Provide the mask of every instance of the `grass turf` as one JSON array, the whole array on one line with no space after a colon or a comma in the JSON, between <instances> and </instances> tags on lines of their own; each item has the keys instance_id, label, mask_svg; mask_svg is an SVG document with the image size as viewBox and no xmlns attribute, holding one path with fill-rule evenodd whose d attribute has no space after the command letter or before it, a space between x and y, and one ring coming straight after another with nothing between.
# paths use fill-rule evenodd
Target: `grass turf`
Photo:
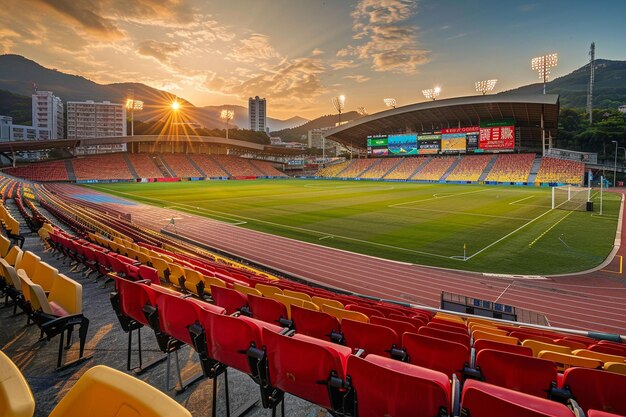
<instances>
[{"instance_id":1,"label":"grass turf","mask_svg":"<svg viewBox=\"0 0 626 417\"><path fill-rule=\"evenodd\" d=\"M437 184L391 183L355 181L273 180L251 181L212 181L169 183L124 183L89 185L90 188L149 204L176 209L232 223L247 228L341 249L400 261L466 270L515 274L558 274L585 270L599 265L612 250L620 204L620 195L604 193L603 216L598 213L599 195L594 195L595 213L550 209L552 191L548 188Z\"/></svg>"}]
</instances>

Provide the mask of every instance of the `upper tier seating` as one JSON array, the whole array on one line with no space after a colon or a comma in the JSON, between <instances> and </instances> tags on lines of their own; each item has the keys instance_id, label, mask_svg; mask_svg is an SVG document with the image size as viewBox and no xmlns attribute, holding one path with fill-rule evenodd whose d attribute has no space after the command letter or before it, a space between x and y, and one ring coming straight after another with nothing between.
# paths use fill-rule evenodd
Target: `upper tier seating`
<instances>
[{"instance_id":1,"label":"upper tier seating","mask_svg":"<svg viewBox=\"0 0 626 417\"><path fill-rule=\"evenodd\" d=\"M404 158L401 163L388 174L383 179L387 179L408 180L418 168L427 162L429 160L426 158Z\"/></svg>"},{"instance_id":2,"label":"upper tier seating","mask_svg":"<svg viewBox=\"0 0 626 417\"><path fill-rule=\"evenodd\" d=\"M266 176L281 177L287 176L282 172L277 169L270 163L266 161L254 160L250 160L250 163L253 165Z\"/></svg>"},{"instance_id":3,"label":"upper tier seating","mask_svg":"<svg viewBox=\"0 0 626 417\"><path fill-rule=\"evenodd\" d=\"M13 167L4 169L4 172L11 175L33 181L67 181L69 178L65 164L65 161L50 161L13 168Z\"/></svg>"},{"instance_id":4,"label":"upper tier seating","mask_svg":"<svg viewBox=\"0 0 626 417\"><path fill-rule=\"evenodd\" d=\"M128 155L129 159L138 175L141 178L158 178L163 177L163 173L161 171L157 166L149 154L141 153L129 153Z\"/></svg>"},{"instance_id":5,"label":"upper tier seating","mask_svg":"<svg viewBox=\"0 0 626 417\"><path fill-rule=\"evenodd\" d=\"M341 177L350 178L355 178L357 177L366 170L371 167L375 163L380 161L377 159L369 158L371 159L361 159L353 160L353 162L345 171L341 173Z\"/></svg>"},{"instance_id":6,"label":"upper tier seating","mask_svg":"<svg viewBox=\"0 0 626 417\"><path fill-rule=\"evenodd\" d=\"M446 181L478 181L481 175L484 171L493 156L491 155L469 155L462 158L447 178Z\"/></svg>"},{"instance_id":7,"label":"upper tier seating","mask_svg":"<svg viewBox=\"0 0 626 417\"><path fill-rule=\"evenodd\" d=\"M115 179L134 179L125 160L121 154L110 154L104 155L81 157L71 160L77 180L81 180L96 179L100 180Z\"/></svg>"},{"instance_id":8,"label":"upper tier seating","mask_svg":"<svg viewBox=\"0 0 626 417\"><path fill-rule=\"evenodd\" d=\"M189 177L202 177L201 173L197 171L194 167L190 162L187 155L178 153L173 153L171 154L161 154L161 157L166 164L173 170L175 176L184 178Z\"/></svg>"},{"instance_id":9,"label":"upper tier seating","mask_svg":"<svg viewBox=\"0 0 626 417\"><path fill-rule=\"evenodd\" d=\"M335 177L351 163L351 161L346 161L340 163L331 165L321 169L316 173L317 176L331 178Z\"/></svg>"},{"instance_id":10,"label":"upper tier seating","mask_svg":"<svg viewBox=\"0 0 626 417\"><path fill-rule=\"evenodd\" d=\"M224 167L232 176L237 177L257 177L263 174L251 164L249 160L242 158L226 155L212 155L212 158Z\"/></svg>"},{"instance_id":11,"label":"upper tier seating","mask_svg":"<svg viewBox=\"0 0 626 417\"><path fill-rule=\"evenodd\" d=\"M203 170L207 178L218 177L228 177L228 175L209 155L201 154L194 154L189 156L199 168Z\"/></svg>"},{"instance_id":12,"label":"upper tier seating","mask_svg":"<svg viewBox=\"0 0 626 417\"><path fill-rule=\"evenodd\" d=\"M373 179L380 179L401 160L398 158L390 158L388 159L383 159L376 165L362 175L361 174L360 178Z\"/></svg>"},{"instance_id":13,"label":"upper tier seating","mask_svg":"<svg viewBox=\"0 0 626 417\"><path fill-rule=\"evenodd\" d=\"M540 167L536 178L536 182L545 183L563 183L580 185L586 168L583 162L564 160L546 157L542 158Z\"/></svg>"},{"instance_id":14,"label":"upper tier seating","mask_svg":"<svg viewBox=\"0 0 626 417\"><path fill-rule=\"evenodd\" d=\"M492 168L486 177L486 181L507 182L527 182L535 158L535 154L499 154Z\"/></svg>"},{"instance_id":15,"label":"upper tier seating","mask_svg":"<svg viewBox=\"0 0 626 417\"><path fill-rule=\"evenodd\" d=\"M456 160L456 158L452 157L434 157L416 174L410 179L415 180L439 181L441 178Z\"/></svg>"}]
</instances>

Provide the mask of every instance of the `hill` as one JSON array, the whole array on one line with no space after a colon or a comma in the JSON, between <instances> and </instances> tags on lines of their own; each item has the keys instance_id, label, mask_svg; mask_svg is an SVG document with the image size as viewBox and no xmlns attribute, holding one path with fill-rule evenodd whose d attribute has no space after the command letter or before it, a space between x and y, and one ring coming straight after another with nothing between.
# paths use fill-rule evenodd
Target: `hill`
<instances>
[{"instance_id":1,"label":"hill","mask_svg":"<svg viewBox=\"0 0 626 417\"><path fill-rule=\"evenodd\" d=\"M594 108L615 108L621 104L626 103L626 61L617 61L598 59L595 63L594 104ZM570 73L547 83L546 88L547 93L560 94L561 107L585 108L586 104L589 75L589 64L588 64ZM542 83L536 83L503 92L498 94L531 94L542 93Z\"/></svg>"},{"instance_id":2,"label":"hill","mask_svg":"<svg viewBox=\"0 0 626 417\"><path fill-rule=\"evenodd\" d=\"M296 127L284 129L277 131L272 131L272 136L276 136L281 137L285 142L294 141L302 141L302 136L307 134L309 130L334 126L338 121L338 114L333 114L331 115L326 115L322 116ZM362 116L357 111L350 111L342 114L342 123L356 119Z\"/></svg>"},{"instance_id":3,"label":"hill","mask_svg":"<svg viewBox=\"0 0 626 417\"><path fill-rule=\"evenodd\" d=\"M23 103L26 98L29 102L35 83L39 90L52 91L64 101L84 100L107 101L120 103L125 101L128 96L128 91L132 89L136 97L144 101L146 111L135 113L136 120L158 120L161 116L158 111L147 111L151 108L155 109L162 108L165 103L178 99L186 109L187 114L193 121L201 124L210 129L223 127L224 123L219 119L220 110L224 108L235 109L236 120L230 125L244 128L248 128L247 107L232 105L197 107L186 100L168 92L151 87L141 83L128 82L124 83L100 84L83 77L64 73L55 69L46 68L35 62L19 55L6 54L0 56L0 90L5 90L12 95L0 94L0 109L7 115L7 109L13 109L15 105L20 109L15 120L19 123L25 123L31 120L30 109L27 115L23 114ZM308 120L298 117L294 117L287 120L268 118L268 124L271 129L282 129L290 127L294 127Z\"/></svg>"}]
</instances>

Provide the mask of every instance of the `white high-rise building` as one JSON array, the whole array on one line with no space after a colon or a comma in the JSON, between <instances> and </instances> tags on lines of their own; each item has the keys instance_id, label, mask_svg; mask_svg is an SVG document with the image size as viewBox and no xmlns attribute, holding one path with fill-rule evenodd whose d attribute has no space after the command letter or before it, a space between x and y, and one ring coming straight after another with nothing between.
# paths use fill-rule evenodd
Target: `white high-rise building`
<instances>
[{"instance_id":1,"label":"white high-rise building","mask_svg":"<svg viewBox=\"0 0 626 417\"><path fill-rule=\"evenodd\" d=\"M123 104L112 103L108 101L100 102L90 101L79 102L73 101L67 103L67 139L82 139L127 136L126 109Z\"/></svg>"},{"instance_id":2,"label":"white high-rise building","mask_svg":"<svg viewBox=\"0 0 626 417\"><path fill-rule=\"evenodd\" d=\"M249 99L249 125L251 130L256 131L266 132L267 125L266 102L265 98L261 99L258 95L253 98L251 96Z\"/></svg>"},{"instance_id":3,"label":"white high-rise building","mask_svg":"<svg viewBox=\"0 0 626 417\"><path fill-rule=\"evenodd\" d=\"M43 139L60 139L64 138L64 123L63 104L60 98L56 96L50 91L36 91L32 96L32 127L40 129L46 129L50 132L48 137L43 137Z\"/></svg>"}]
</instances>

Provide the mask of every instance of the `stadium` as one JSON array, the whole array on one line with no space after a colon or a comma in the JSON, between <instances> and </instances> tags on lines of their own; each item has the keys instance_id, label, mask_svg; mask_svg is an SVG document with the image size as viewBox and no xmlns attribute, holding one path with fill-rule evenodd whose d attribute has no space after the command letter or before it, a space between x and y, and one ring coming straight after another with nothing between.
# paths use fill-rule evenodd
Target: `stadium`
<instances>
[{"instance_id":1,"label":"stadium","mask_svg":"<svg viewBox=\"0 0 626 417\"><path fill-rule=\"evenodd\" d=\"M626 329L621 247L623 200L622 190L591 187L586 173L596 165L593 154L553 148L559 122L558 94L461 97L407 105L368 115L334 127L324 137L350 149L350 158L337 158L298 173L285 169L301 156L294 150L224 138L177 134L145 135L78 140L1 142L2 154L125 144L128 151L80 156L5 167L0 178L0 211L5 237L0 238L0 288L7 301L0 314L2 334L0 409L8 416L33 416L36 403L39 415L92 415L101 406L108 415L269 415L305 415L364 416L601 416L626 415Z\"/></svg>"}]
</instances>

